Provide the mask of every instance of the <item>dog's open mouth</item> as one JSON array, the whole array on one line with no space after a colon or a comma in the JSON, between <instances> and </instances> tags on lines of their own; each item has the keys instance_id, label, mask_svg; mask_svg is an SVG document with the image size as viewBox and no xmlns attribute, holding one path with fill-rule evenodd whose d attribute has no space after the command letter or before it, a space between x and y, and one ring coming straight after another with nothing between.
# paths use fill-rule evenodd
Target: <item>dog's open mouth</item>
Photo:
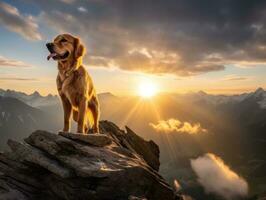
<instances>
[{"instance_id":1,"label":"dog's open mouth","mask_svg":"<svg viewBox=\"0 0 266 200\"><path fill-rule=\"evenodd\" d=\"M50 60L48 59L53 58L55 60L59 60L67 58L69 56L69 52L67 51L62 55L58 54L55 52L51 53L47 56L47 60Z\"/></svg>"}]
</instances>

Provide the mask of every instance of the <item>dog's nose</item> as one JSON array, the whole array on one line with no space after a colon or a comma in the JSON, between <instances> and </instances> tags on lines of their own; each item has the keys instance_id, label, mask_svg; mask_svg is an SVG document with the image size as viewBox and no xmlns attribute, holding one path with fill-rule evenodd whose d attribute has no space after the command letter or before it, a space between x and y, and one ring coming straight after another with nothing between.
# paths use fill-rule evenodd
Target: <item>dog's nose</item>
<instances>
[{"instance_id":1,"label":"dog's nose","mask_svg":"<svg viewBox=\"0 0 266 200\"><path fill-rule=\"evenodd\" d=\"M51 48L53 45L53 43L46 43L46 47L49 48Z\"/></svg>"}]
</instances>

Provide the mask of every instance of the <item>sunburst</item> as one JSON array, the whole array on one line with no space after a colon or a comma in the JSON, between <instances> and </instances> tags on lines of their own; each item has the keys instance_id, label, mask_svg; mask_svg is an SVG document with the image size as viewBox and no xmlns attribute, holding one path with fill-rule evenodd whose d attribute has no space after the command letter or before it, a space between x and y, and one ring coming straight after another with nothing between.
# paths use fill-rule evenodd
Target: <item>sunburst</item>
<instances>
[{"instance_id":1,"label":"sunburst","mask_svg":"<svg viewBox=\"0 0 266 200\"><path fill-rule=\"evenodd\" d=\"M156 95L158 91L158 89L157 85L153 82L149 80L145 80L145 81L140 82L138 89L138 92L139 96L143 97L144 98L150 98Z\"/></svg>"}]
</instances>

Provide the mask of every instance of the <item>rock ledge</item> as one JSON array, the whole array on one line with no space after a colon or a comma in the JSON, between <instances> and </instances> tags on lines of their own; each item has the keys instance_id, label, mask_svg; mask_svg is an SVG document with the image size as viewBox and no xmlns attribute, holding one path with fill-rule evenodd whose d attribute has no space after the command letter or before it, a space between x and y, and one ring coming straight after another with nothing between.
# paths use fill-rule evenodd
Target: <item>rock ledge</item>
<instances>
[{"instance_id":1,"label":"rock ledge","mask_svg":"<svg viewBox=\"0 0 266 200\"><path fill-rule=\"evenodd\" d=\"M70 133L65 133L55 134L40 130L33 133L21 143L11 140L8 141L11 152L0 153L0 199L17 199L22 200L41 199L65 199L69 200L76 199L103 200L121 200L136 199L159 200L172 200L181 199L157 172L159 168L159 147L152 141L146 141L137 135L127 127L126 132L120 129L113 123L103 120L100 124L101 134L97 135L82 135Z\"/></svg>"}]
</instances>

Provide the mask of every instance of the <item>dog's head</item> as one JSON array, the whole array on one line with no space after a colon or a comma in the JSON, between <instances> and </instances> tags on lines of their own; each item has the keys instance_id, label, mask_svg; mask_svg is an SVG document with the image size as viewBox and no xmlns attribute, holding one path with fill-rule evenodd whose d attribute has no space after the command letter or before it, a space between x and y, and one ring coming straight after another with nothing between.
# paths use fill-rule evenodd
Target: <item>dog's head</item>
<instances>
[{"instance_id":1,"label":"dog's head","mask_svg":"<svg viewBox=\"0 0 266 200\"><path fill-rule=\"evenodd\" d=\"M82 57L85 52L85 48L84 45L82 45L79 39L69 34L60 34L55 38L53 42L49 43L46 44L47 47L50 53L47 58L48 60L51 58L53 58L53 60L62 61L75 61Z\"/></svg>"}]
</instances>

